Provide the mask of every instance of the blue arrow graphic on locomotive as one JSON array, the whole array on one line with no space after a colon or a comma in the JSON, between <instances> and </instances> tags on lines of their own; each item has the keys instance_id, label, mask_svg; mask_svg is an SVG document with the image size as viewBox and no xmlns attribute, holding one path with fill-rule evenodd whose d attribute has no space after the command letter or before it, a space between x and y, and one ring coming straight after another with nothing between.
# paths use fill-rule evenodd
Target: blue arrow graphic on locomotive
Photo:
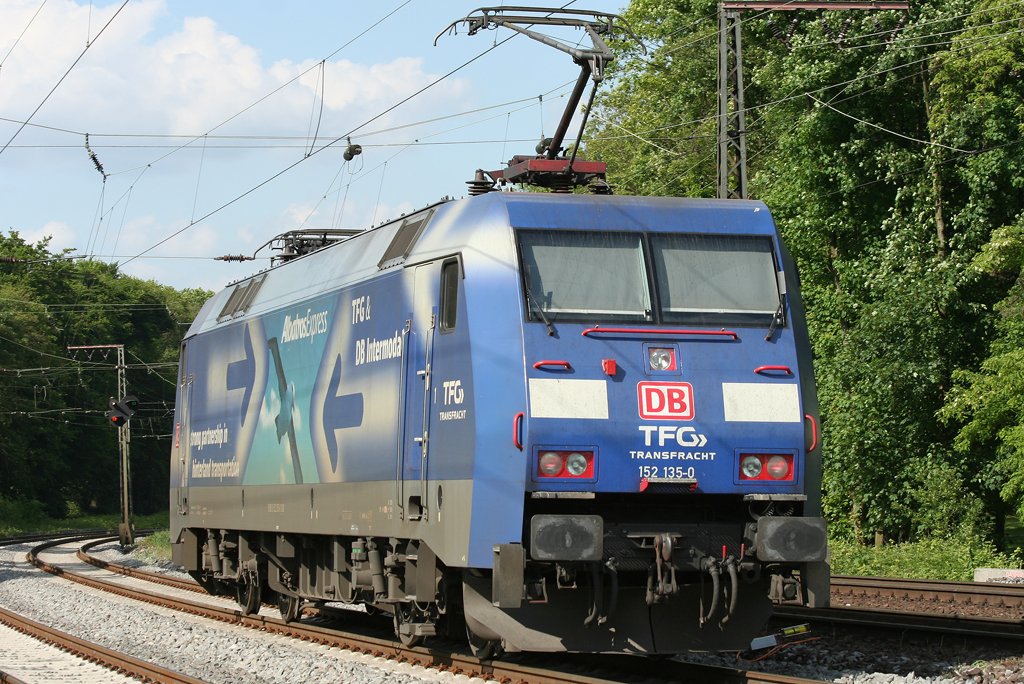
<instances>
[{"instance_id":1,"label":"blue arrow graphic on locomotive","mask_svg":"<svg viewBox=\"0 0 1024 684\"><path fill-rule=\"evenodd\" d=\"M284 434L288 436L295 483L302 484L303 480L294 425L293 412L294 398L286 378L277 337L268 339L267 344L273 358L278 380L278 387L281 400L281 410L276 418L277 436L279 443Z\"/></svg>"},{"instance_id":2,"label":"blue arrow graphic on locomotive","mask_svg":"<svg viewBox=\"0 0 1024 684\"><path fill-rule=\"evenodd\" d=\"M335 432L340 429L361 426L363 416L363 397L362 393L339 395L338 393L341 382L341 371L342 361L340 353L337 357L327 389L327 394L324 405L322 422L332 469L336 473L338 465L338 445L335 436Z\"/></svg>"},{"instance_id":3,"label":"blue arrow graphic on locomotive","mask_svg":"<svg viewBox=\"0 0 1024 684\"><path fill-rule=\"evenodd\" d=\"M226 383L227 390L244 389L241 410L240 425L244 427L255 380L256 374L256 362L249 328L248 324L244 328L243 344L244 352L244 358L227 364Z\"/></svg>"}]
</instances>

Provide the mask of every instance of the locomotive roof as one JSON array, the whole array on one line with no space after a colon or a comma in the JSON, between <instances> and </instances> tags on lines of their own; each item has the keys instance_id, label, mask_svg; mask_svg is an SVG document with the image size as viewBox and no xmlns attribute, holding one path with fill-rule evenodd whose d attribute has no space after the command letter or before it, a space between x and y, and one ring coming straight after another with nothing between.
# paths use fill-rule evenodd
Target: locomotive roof
<instances>
[{"instance_id":1,"label":"locomotive roof","mask_svg":"<svg viewBox=\"0 0 1024 684\"><path fill-rule=\"evenodd\" d=\"M369 230L315 252L294 259L228 286L208 300L191 326L187 337L235 320L258 315L374 277L392 269L468 251L485 254L490 258L513 263L515 252L510 228L614 231L685 232L736 234L774 234L774 225L766 206L760 201L600 195L494 192L462 200L440 203Z\"/></svg>"}]
</instances>

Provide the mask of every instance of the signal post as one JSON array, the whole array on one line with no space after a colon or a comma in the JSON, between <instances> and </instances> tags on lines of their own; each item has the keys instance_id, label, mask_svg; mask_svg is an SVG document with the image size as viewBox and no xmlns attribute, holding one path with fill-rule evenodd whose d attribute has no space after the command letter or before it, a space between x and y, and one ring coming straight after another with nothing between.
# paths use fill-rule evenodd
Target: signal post
<instances>
[{"instance_id":1,"label":"signal post","mask_svg":"<svg viewBox=\"0 0 1024 684\"><path fill-rule=\"evenodd\" d=\"M741 12L753 10L763 13L785 11L814 10L908 10L909 2L902 0L720 0L718 8L719 29L718 60L718 144L717 153L718 169L717 198L722 199L748 199L747 168L744 87L742 59Z\"/></svg>"},{"instance_id":2,"label":"signal post","mask_svg":"<svg viewBox=\"0 0 1024 684\"><path fill-rule=\"evenodd\" d=\"M119 542L123 548L134 544L134 526L131 519L130 482L130 419L135 411L128 405L136 401L134 397L127 396L125 355L123 343L103 345L71 346L66 348L70 351L102 351L117 350L117 399L110 398L106 417L118 430L118 439L120 470L121 520L118 529Z\"/></svg>"}]
</instances>

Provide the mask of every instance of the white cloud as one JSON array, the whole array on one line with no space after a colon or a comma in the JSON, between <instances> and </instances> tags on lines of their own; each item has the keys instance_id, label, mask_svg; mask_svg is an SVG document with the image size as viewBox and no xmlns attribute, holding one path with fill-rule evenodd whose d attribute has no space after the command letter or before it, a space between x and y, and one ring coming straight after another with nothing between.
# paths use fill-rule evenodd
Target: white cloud
<instances>
[{"instance_id":1,"label":"white cloud","mask_svg":"<svg viewBox=\"0 0 1024 684\"><path fill-rule=\"evenodd\" d=\"M99 8L59 0L45 6L0 71L0 108L11 117L27 116L78 57L85 45L87 25L96 41L36 116L36 122L94 134L120 132L188 135L205 133L313 67L312 71L239 116L218 133L242 131L296 135L307 134L312 112L318 112L316 94L320 89L318 62L281 60L265 67L258 49L245 43L206 17L186 17L175 33L154 36L156 23L166 11L165 3L153 0L130 3L97 39L94 35L121 3ZM343 59L327 63L322 96L325 109L321 131L331 124L347 130L412 93L437 77L425 72L420 58L398 57L384 64L363 64ZM25 27L38 7L36 0L0 3L0 27ZM442 102L465 89L457 80L443 82L426 101ZM7 45L10 30L0 30L0 44Z\"/></svg>"},{"instance_id":2,"label":"white cloud","mask_svg":"<svg viewBox=\"0 0 1024 684\"><path fill-rule=\"evenodd\" d=\"M78 238L73 229L66 223L59 221L49 221L39 229L27 231L20 235L27 243L34 244L48 237L51 238L48 247L51 252L58 252L66 248L74 248L78 242Z\"/></svg>"},{"instance_id":3,"label":"white cloud","mask_svg":"<svg viewBox=\"0 0 1024 684\"><path fill-rule=\"evenodd\" d=\"M315 222L322 219L321 212L322 207L315 207L310 204L290 204L284 209L282 219L282 233L286 230L296 230L301 226L306 228L317 227L323 227ZM314 225L309 225L312 221Z\"/></svg>"},{"instance_id":4,"label":"white cloud","mask_svg":"<svg viewBox=\"0 0 1024 684\"><path fill-rule=\"evenodd\" d=\"M181 235L148 252L148 256L214 256L251 253L275 234L298 227L309 217L306 227L366 227L420 208L390 196L424 190L409 179L436 182L441 173L422 175L422 160L415 151L373 146L412 140L415 128L371 137L373 130L450 113L473 94L466 81L449 78L357 132L352 141L366 144L365 154L339 177L343 141L269 183L276 174L303 159L302 140L287 141L294 148L253 151L247 140L210 138L175 152L188 138L104 136L110 134L198 135L235 116L215 134L304 136L318 125L320 145L348 132L430 84L450 67L428 68L424 59L403 55L407 42L397 41L389 54L374 63L352 50L320 67L301 41L275 41L274 57L265 58L258 45L250 44L209 17L172 18L173 5L161 0L132 0L97 38L122 2L48 1L0 68L0 116L16 120L27 117L80 56L88 40L95 41L32 120L0 161L0 194L21 200L5 207L5 221L33 240L52 233L51 248L98 254L137 255L180 230ZM198 286L213 289L268 265L266 261L243 264L143 257L124 264L124 272L181 287ZM39 0L1 0L0 5L0 51L11 46L39 8ZM82 146L86 131L107 176L101 179ZM19 124L0 121L1 145Z\"/></svg>"}]
</instances>

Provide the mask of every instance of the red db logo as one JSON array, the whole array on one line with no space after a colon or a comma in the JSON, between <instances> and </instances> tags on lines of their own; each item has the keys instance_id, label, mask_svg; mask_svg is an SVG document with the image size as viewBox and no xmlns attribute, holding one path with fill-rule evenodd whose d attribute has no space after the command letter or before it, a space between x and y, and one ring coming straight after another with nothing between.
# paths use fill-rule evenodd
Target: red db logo
<instances>
[{"instance_id":1,"label":"red db logo","mask_svg":"<svg viewBox=\"0 0 1024 684\"><path fill-rule=\"evenodd\" d=\"M690 383L649 382L639 382L638 387L638 404L639 414L642 419L653 420L692 420L694 416L693 397L693 390Z\"/></svg>"}]
</instances>

